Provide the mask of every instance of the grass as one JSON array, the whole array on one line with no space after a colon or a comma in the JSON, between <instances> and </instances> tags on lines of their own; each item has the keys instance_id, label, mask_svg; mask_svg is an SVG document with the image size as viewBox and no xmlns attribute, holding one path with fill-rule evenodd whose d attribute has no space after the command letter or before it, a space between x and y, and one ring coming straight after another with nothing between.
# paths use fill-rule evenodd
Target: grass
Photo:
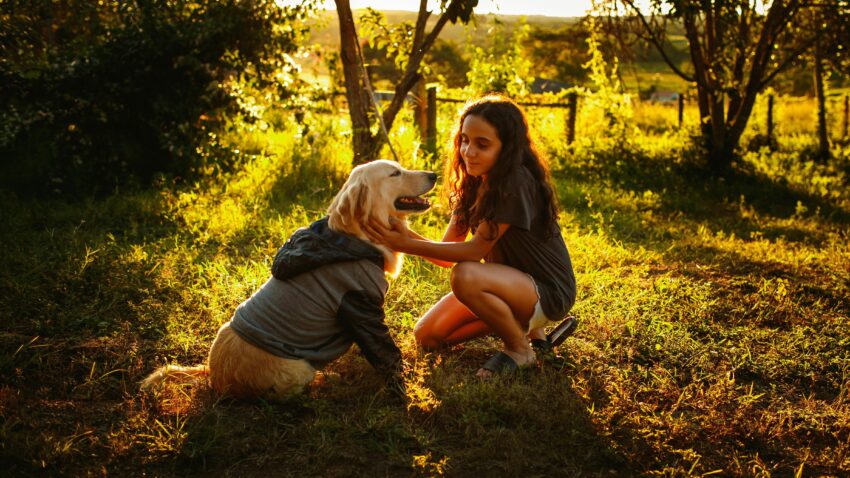
<instances>
[{"instance_id":1,"label":"grass","mask_svg":"<svg viewBox=\"0 0 850 478\"><path fill-rule=\"evenodd\" d=\"M75 202L24 200L4 193L0 198L0 315L0 460L6 475L233 476L466 476L474 474L501 476L846 476L850 471L850 288L848 150L837 148L834 160L819 164L804 153L814 141L786 126L777 151L746 151L731 175L704 177L687 142L688 133L639 129L620 145L595 129L589 112L576 146L563 145L563 118L541 109L530 114L555 165L554 177L563 211L560 221L578 276L580 329L561 347L570 364L483 383L473 379L474 371L499 345L489 337L443 353L419 353L412 340L412 325L448 288L448 272L411 257L387 297L387 320L411 368L408 406L394 404L360 353L352 352L328 367L304 394L282 404L236 402L211 395L205 386L167 389L156 395L140 395L136 383L163 362L202 363L217 328L267 278L272 255L292 231L318 218L345 177L350 159L341 118L319 118L307 133L279 126L234 137L254 158L230 175L208 178L193 185L124 192L105 199ZM431 238L440 236L448 212L439 207L413 220L413 227ZM415 131L396 127L398 143L413 144ZM444 136L452 112L441 108L440 124ZM416 167L436 167L435 159L417 156Z\"/></svg>"}]
</instances>

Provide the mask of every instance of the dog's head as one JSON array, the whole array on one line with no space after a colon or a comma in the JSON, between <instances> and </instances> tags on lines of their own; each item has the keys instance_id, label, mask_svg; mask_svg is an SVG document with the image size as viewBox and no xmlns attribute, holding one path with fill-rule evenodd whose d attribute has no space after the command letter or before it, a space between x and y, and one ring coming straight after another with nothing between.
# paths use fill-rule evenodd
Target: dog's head
<instances>
[{"instance_id":1,"label":"dog's head","mask_svg":"<svg viewBox=\"0 0 850 478\"><path fill-rule=\"evenodd\" d=\"M351 172L348 179L334 199L328 209L329 225L332 230L355 236L368 241L361 226L374 219L389 227L389 217L395 217L403 221L408 214L422 212L430 208L430 202L421 196L434 188L437 176L433 172L407 170L394 161L384 160L377 160L355 167ZM392 267L387 269L391 274L396 274L400 256L380 246L389 259L390 254L394 257Z\"/></svg>"}]
</instances>

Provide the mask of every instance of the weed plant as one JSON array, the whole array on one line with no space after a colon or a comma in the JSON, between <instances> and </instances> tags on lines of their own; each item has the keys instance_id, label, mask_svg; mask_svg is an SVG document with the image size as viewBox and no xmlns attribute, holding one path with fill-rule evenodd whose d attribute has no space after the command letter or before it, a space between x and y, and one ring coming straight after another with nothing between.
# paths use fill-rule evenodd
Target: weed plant
<instances>
[{"instance_id":1,"label":"weed plant","mask_svg":"<svg viewBox=\"0 0 850 478\"><path fill-rule=\"evenodd\" d=\"M0 209L0 457L5 475L234 476L635 476L846 476L850 471L850 286L848 151L839 148L829 163L818 163L802 154L803 141L784 128L777 151L762 149L744 154L726 177L705 176L692 143L693 125L677 131L641 128L639 107L625 141L612 141L594 129L589 111L575 145L564 144L563 110L530 110L530 118L551 161L561 212L560 224L577 272L579 330L560 348L568 363L481 383L473 373L499 347L491 336L441 353L418 352L411 336L414 322L449 289L449 272L412 256L390 288L386 302L387 321L410 367L407 405L395 404L357 348L324 370L304 394L285 403L239 402L214 396L203 383L143 396L136 385L148 373L164 363L201 364L218 327L268 278L272 254L294 230L320 218L351 167L345 115L312 116L306 129L283 113L262 129L229 137L253 158L232 173L212 174L184 187L161 184L157 188L79 202L23 200L4 192ZM417 152L418 133L404 114L392 135L406 166L440 170L440 160ZM412 227L430 238L440 238L449 213L439 204L430 212L411 219ZM458 105L440 106L440 144L449 139Z\"/></svg>"}]
</instances>

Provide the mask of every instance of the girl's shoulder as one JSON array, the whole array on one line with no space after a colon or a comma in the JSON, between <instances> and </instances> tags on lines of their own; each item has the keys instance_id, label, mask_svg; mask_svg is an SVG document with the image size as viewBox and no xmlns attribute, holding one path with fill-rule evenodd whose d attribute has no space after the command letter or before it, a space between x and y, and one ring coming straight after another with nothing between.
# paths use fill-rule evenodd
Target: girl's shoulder
<instances>
[{"instance_id":1,"label":"girl's shoulder","mask_svg":"<svg viewBox=\"0 0 850 478\"><path fill-rule=\"evenodd\" d=\"M499 192L492 220L497 223L509 224L524 230L530 230L541 210L537 184L532 174L523 167L512 174L507 179Z\"/></svg>"},{"instance_id":2,"label":"girl's shoulder","mask_svg":"<svg viewBox=\"0 0 850 478\"><path fill-rule=\"evenodd\" d=\"M533 198L536 194L538 187L537 181L529 170L524 167L520 167L513 173L509 175L508 180L503 187L503 197L524 197Z\"/></svg>"}]
</instances>

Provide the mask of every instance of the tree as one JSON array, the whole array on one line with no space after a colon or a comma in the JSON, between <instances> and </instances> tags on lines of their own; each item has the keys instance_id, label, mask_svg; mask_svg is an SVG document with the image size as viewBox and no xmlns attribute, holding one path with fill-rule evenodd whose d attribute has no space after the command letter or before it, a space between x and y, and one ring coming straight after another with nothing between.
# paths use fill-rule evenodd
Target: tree
<instances>
[{"instance_id":1,"label":"tree","mask_svg":"<svg viewBox=\"0 0 850 478\"><path fill-rule=\"evenodd\" d=\"M587 49L588 32L585 21L567 24L555 29L542 26L535 26L531 28L526 53L534 62L537 77L544 77L579 85L587 79L587 70L581 66L590 59Z\"/></svg>"},{"instance_id":2,"label":"tree","mask_svg":"<svg viewBox=\"0 0 850 478\"><path fill-rule=\"evenodd\" d=\"M777 0L770 2L752 0L651 0L645 13L633 0L614 0L605 3L610 18L623 14L622 18L609 23L655 47L670 68L683 79L696 85L702 135L706 143L708 167L718 171L726 169L731 163L753 109L757 96L779 74L784 71L812 47L816 36L802 28L804 10L812 7L814 1L794 0ZM691 68L684 68L672 61L668 49L670 24L681 24L688 44ZM795 45L789 48L777 48L777 45Z\"/></svg>"},{"instance_id":3,"label":"tree","mask_svg":"<svg viewBox=\"0 0 850 478\"><path fill-rule=\"evenodd\" d=\"M478 0L442 0L440 13L430 32L426 32L426 24L432 13L427 9L428 0L420 0L420 6L415 24L408 30L410 34L399 38L395 51L397 53L396 64L402 66L403 73L398 81L394 83L394 92L389 104L383 111L383 121L389 131L402 106L407 94L422 77L420 70L424 58L447 22L455 23L459 20L468 23ZM359 164L373 160L377 157L384 140L380 132L372 134L370 118L371 103L364 81L358 51L356 28L349 0L335 0L340 28L341 59L351 122L353 131L354 164Z\"/></svg>"},{"instance_id":4,"label":"tree","mask_svg":"<svg viewBox=\"0 0 850 478\"><path fill-rule=\"evenodd\" d=\"M818 32L811 53L811 57L813 65L813 84L817 105L817 115L818 157L823 160L830 158L830 148L826 117L825 83L824 79L825 69L828 64L833 70L847 74L850 70L850 59L845 51L848 37L850 39L850 0L839 0L832 2L825 2L812 9L810 17L812 30Z\"/></svg>"}]
</instances>

